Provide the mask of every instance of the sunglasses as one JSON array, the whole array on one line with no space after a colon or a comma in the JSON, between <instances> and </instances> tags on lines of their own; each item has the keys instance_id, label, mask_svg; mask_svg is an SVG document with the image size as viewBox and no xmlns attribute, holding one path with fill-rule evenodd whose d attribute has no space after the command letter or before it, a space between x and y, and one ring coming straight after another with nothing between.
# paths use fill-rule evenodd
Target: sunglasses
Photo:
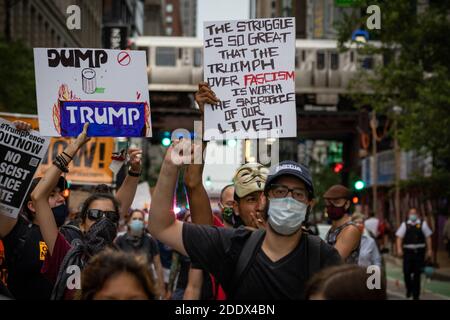
<instances>
[{"instance_id":1,"label":"sunglasses","mask_svg":"<svg viewBox=\"0 0 450 320\"><path fill-rule=\"evenodd\" d=\"M102 217L106 217L107 218L113 222L116 223L119 221L120 217L120 215L115 211L104 211L96 209L89 209L87 212L87 217L92 220L96 220L94 221L101 219Z\"/></svg>"}]
</instances>

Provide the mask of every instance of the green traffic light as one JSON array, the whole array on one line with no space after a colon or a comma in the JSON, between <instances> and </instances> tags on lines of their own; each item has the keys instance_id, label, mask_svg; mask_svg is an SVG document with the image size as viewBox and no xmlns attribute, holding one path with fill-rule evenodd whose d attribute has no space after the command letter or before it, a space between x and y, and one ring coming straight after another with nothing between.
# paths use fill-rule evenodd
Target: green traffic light
<instances>
[{"instance_id":1,"label":"green traffic light","mask_svg":"<svg viewBox=\"0 0 450 320\"><path fill-rule=\"evenodd\" d=\"M161 144L165 147L166 147L170 146L171 142L171 139L166 137L161 140Z\"/></svg>"},{"instance_id":2,"label":"green traffic light","mask_svg":"<svg viewBox=\"0 0 450 320\"><path fill-rule=\"evenodd\" d=\"M361 180L359 180L355 182L354 186L356 190L361 190L365 187L365 183Z\"/></svg>"}]
</instances>

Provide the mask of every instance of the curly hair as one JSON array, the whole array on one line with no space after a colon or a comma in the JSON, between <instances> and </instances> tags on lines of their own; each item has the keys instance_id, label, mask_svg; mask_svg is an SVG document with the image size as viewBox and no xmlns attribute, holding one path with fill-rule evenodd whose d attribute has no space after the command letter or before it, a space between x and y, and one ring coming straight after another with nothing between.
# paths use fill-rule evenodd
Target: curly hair
<instances>
[{"instance_id":1,"label":"curly hair","mask_svg":"<svg viewBox=\"0 0 450 320\"><path fill-rule=\"evenodd\" d=\"M94 296L102 289L107 281L117 275L123 273L127 273L135 277L138 283L141 285L149 300L154 300L158 294L145 256L114 250L109 248L102 251L93 257L86 266L81 275L81 291L79 291L76 298L79 300L93 300Z\"/></svg>"}]
</instances>

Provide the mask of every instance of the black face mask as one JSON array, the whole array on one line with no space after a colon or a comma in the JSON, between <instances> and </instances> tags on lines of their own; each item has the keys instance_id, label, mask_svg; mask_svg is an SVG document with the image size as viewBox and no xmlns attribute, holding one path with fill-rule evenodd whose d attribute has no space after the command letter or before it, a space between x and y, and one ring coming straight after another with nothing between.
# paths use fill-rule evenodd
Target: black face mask
<instances>
[{"instance_id":1,"label":"black face mask","mask_svg":"<svg viewBox=\"0 0 450 320\"><path fill-rule=\"evenodd\" d=\"M66 204L62 204L62 205L52 208L53 216L54 214L55 221L59 229L64 223L68 215L68 208Z\"/></svg>"},{"instance_id":2,"label":"black face mask","mask_svg":"<svg viewBox=\"0 0 450 320\"><path fill-rule=\"evenodd\" d=\"M244 224L240 216L236 215L233 208L229 207L225 207L222 215L224 220L225 221L229 224L233 226L233 228L237 228L240 226L244 226Z\"/></svg>"},{"instance_id":3,"label":"black face mask","mask_svg":"<svg viewBox=\"0 0 450 320\"><path fill-rule=\"evenodd\" d=\"M117 228L116 224L107 218L102 218L94 223L88 231L85 236L86 243L88 251L91 255L93 255L104 249L107 246L111 245L116 236L117 232Z\"/></svg>"}]
</instances>

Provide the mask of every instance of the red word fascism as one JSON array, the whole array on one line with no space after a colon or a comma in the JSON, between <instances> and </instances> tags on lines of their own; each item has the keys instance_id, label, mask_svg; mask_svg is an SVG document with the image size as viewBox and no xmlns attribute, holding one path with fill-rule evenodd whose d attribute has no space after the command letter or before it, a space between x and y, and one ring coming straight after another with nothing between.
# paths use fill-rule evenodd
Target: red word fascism
<instances>
[{"instance_id":1,"label":"red word fascism","mask_svg":"<svg viewBox=\"0 0 450 320\"><path fill-rule=\"evenodd\" d=\"M286 71L280 71L276 72L265 73L255 74L250 74L244 75L244 82L245 86L257 84L257 85L264 84L271 82L290 79L294 80L294 71L290 72Z\"/></svg>"}]
</instances>

